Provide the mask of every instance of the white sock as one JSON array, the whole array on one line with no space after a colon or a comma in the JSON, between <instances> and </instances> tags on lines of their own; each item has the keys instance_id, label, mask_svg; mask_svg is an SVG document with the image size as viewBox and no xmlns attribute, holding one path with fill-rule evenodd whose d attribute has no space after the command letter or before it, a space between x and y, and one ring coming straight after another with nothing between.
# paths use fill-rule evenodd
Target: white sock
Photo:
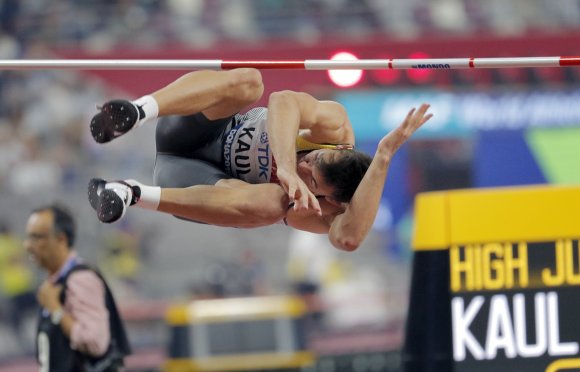
<instances>
[{"instance_id":1,"label":"white sock","mask_svg":"<svg viewBox=\"0 0 580 372\"><path fill-rule=\"evenodd\" d=\"M150 95L146 95L132 102L136 105L141 107L145 114L145 117L140 119L137 125L140 126L144 124L145 122L156 119L158 117L159 109L158 104L154 98L154 97Z\"/></svg>"},{"instance_id":2,"label":"white sock","mask_svg":"<svg viewBox=\"0 0 580 372\"><path fill-rule=\"evenodd\" d=\"M157 210L160 202L161 193L161 189L160 187L144 185L135 180L126 180L126 182L132 186L137 186L140 190L140 195L138 200L135 206L145 209L153 210Z\"/></svg>"}]
</instances>

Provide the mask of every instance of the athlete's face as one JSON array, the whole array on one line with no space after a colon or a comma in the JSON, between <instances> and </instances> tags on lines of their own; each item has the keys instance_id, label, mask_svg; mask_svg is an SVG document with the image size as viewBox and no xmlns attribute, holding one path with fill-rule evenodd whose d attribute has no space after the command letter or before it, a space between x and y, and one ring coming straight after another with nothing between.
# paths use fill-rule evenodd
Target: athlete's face
<instances>
[{"instance_id":1,"label":"athlete's face","mask_svg":"<svg viewBox=\"0 0 580 372\"><path fill-rule=\"evenodd\" d=\"M337 153L338 152L330 149L320 149L318 150L314 150L303 156L299 161L297 165L297 172L299 176L308 187L313 194L317 196L330 196L334 191L332 187L328 185L322 176L320 169L322 163L332 162Z\"/></svg>"}]
</instances>

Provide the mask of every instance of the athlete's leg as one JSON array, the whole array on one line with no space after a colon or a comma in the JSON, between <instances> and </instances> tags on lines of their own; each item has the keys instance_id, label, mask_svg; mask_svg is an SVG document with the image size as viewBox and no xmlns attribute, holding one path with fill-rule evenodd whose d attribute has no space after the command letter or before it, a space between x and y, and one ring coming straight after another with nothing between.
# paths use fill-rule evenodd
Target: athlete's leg
<instances>
[{"instance_id":1,"label":"athlete's leg","mask_svg":"<svg viewBox=\"0 0 580 372\"><path fill-rule=\"evenodd\" d=\"M161 188L160 201L157 210L161 212L167 213L184 218L213 225L233 227L257 227L270 225L282 220L285 216L288 204L288 197L282 188L275 184L258 184L252 185L236 179L221 180L218 186L199 185L186 188Z\"/></svg>"},{"instance_id":2,"label":"athlete's leg","mask_svg":"<svg viewBox=\"0 0 580 372\"><path fill-rule=\"evenodd\" d=\"M151 94L159 106L158 116L177 115L190 115L202 111L208 119L213 120L230 116L237 113L245 107L260 99L264 90L261 75L258 70L250 68L243 68L227 71L197 71L186 74L163 88Z\"/></svg>"},{"instance_id":3,"label":"athlete's leg","mask_svg":"<svg viewBox=\"0 0 580 372\"><path fill-rule=\"evenodd\" d=\"M240 111L246 106L256 102L262 95L264 89L260 72L250 67L226 71L197 71L186 74L163 88L151 94L142 97L133 102L125 100L113 100L105 103L98 114L93 117L90 127L94 140L100 143L105 143L128 132L137 124L142 124L159 116L167 116L172 115L187 116L201 112L210 120L228 117Z\"/></svg>"},{"instance_id":4,"label":"athlete's leg","mask_svg":"<svg viewBox=\"0 0 580 372\"><path fill-rule=\"evenodd\" d=\"M141 197L136 206L156 210L194 221L223 226L242 227L251 227L267 225L280 221L286 214L288 203L288 197L280 186L273 184L251 185L243 181L231 178L217 166L209 162L165 154L158 154L154 171L154 182L158 187L151 187L140 185Z\"/></svg>"},{"instance_id":5,"label":"athlete's leg","mask_svg":"<svg viewBox=\"0 0 580 372\"><path fill-rule=\"evenodd\" d=\"M279 221L285 217L288 205L288 196L280 186L275 184L265 184L251 185L238 179L232 179L217 166L210 162L165 154L157 154L154 175L155 186L147 186L132 180L108 182L100 179L90 180L88 194L91 205L97 212L99 220L109 223L117 220L125 214L128 206L132 205L142 208L171 214L189 220L222 226L241 227L254 227L268 225Z\"/></svg>"},{"instance_id":6,"label":"athlete's leg","mask_svg":"<svg viewBox=\"0 0 580 372\"><path fill-rule=\"evenodd\" d=\"M237 179L224 179L218 182L218 186L204 185L199 185L183 188L166 188L147 186L132 180L109 182L98 179L92 179L89 185L89 201L97 213L99 220L108 223L114 222L123 217L130 205L166 213L189 220L220 226L250 228L271 225L283 219L286 215L288 203L288 196L280 186L275 184L249 184Z\"/></svg>"}]
</instances>

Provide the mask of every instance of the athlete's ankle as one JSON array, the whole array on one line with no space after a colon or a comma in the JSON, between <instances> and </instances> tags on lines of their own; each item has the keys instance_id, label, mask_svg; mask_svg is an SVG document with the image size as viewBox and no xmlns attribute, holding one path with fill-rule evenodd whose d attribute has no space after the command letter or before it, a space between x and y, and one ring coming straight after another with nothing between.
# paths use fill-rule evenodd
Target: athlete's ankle
<instances>
[{"instance_id":1,"label":"athlete's ankle","mask_svg":"<svg viewBox=\"0 0 580 372\"><path fill-rule=\"evenodd\" d=\"M135 206L145 209L153 210L157 210L160 202L161 192L161 188L156 186L148 186L140 183L140 182L131 179L124 181L129 184L132 188L137 197Z\"/></svg>"},{"instance_id":2,"label":"athlete's ankle","mask_svg":"<svg viewBox=\"0 0 580 372\"><path fill-rule=\"evenodd\" d=\"M132 102L138 107L140 117L137 125L140 126L146 122L157 118L159 113L159 107L157 102L152 95L146 95Z\"/></svg>"}]
</instances>

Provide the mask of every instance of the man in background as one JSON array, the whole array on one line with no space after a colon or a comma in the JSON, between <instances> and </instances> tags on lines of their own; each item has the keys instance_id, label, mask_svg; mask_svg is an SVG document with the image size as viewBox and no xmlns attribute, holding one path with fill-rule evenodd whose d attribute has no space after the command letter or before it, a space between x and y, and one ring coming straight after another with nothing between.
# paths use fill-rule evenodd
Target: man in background
<instances>
[{"instance_id":1,"label":"man in background","mask_svg":"<svg viewBox=\"0 0 580 372\"><path fill-rule=\"evenodd\" d=\"M123 365L123 358L130 353L130 349L124 327L111 292L99 272L85 264L77 254L74 248L76 233L75 221L70 213L62 206L48 205L34 210L29 217L26 227L26 235L24 246L39 266L47 272L48 276L41 285L37 293L37 298L41 307L36 338L37 356L42 371L56 371L61 372L76 371L118 371Z\"/></svg>"}]
</instances>

